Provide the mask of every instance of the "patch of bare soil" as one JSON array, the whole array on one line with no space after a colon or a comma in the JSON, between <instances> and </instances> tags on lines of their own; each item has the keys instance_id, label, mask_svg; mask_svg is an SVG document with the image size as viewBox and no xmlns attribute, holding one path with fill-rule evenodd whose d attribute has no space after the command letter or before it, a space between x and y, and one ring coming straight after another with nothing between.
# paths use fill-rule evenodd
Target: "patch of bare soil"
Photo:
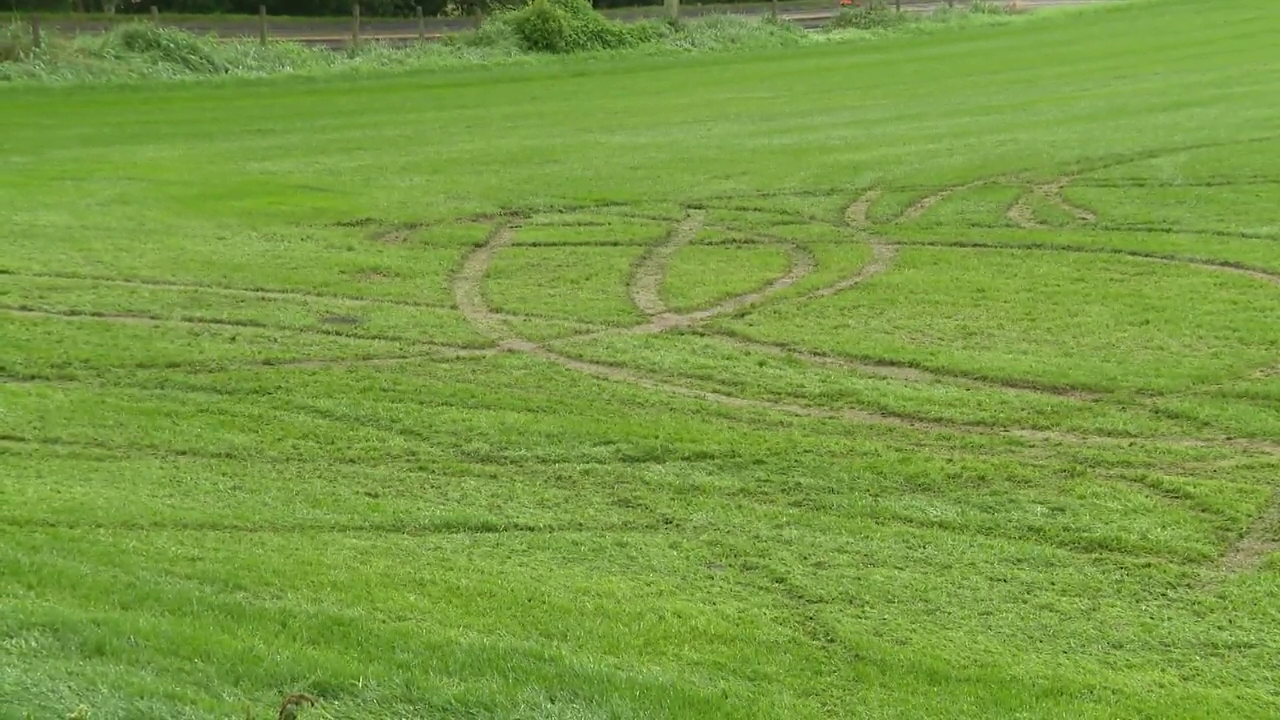
<instances>
[{"instance_id":1,"label":"patch of bare soil","mask_svg":"<svg viewBox=\"0 0 1280 720\"><path fill-rule=\"evenodd\" d=\"M691 242L703 225L705 213L699 210L693 210L674 229L665 242L652 248L650 252L646 253L637 264L633 272L630 284L630 293L633 303L641 312L650 317L667 315L667 307L661 297L661 286L667 272L667 267L673 254L681 247Z\"/></svg>"},{"instance_id":2,"label":"patch of bare soil","mask_svg":"<svg viewBox=\"0 0 1280 720\"><path fill-rule=\"evenodd\" d=\"M718 338L742 348L775 355L791 357L822 366L848 370L860 374L886 378L919 382L931 382L1012 392L1030 393L1088 401L1100 399L1101 395L1072 389L1049 387L1028 383L1008 383L955 374L940 373L899 364L877 362L873 363L806 352L762 342L716 334Z\"/></svg>"},{"instance_id":3,"label":"patch of bare soil","mask_svg":"<svg viewBox=\"0 0 1280 720\"><path fill-rule=\"evenodd\" d=\"M860 229L869 226L870 222L868 215L870 206L881 196L881 189L870 189L847 207L845 215L845 221L849 226Z\"/></svg>"},{"instance_id":4,"label":"patch of bare soil","mask_svg":"<svg viewBox=\"0 0 1280 720\"><path fill-rule=\"evenodd\" d=\"M918 218L934 205L944 200L952 194L975 188L994 181L994 179L980 179L966 184L944 188L931 195L922 198L908 208L893 222L898 223L910 221Z\"/></svg>"},{"instance_id":5,"label":"patch of bare soil","mask_svg":"<svg viewBox=\"0 0 1280 720\"><path fill-rule=\"evenodd\" d=\"M1071 204L1062 194L1065 187L1074 180L1076 176L1065 176L1043 185L1037 186L1036 191L1055 205L1083 222L1092 223L1097 221L1097 216L1091 211Z\"/></svg>"},{"instance_id":6,"label":"patch of bare soil","mask_svg":"<svg viewBox=\"0 0 1280 720\"><path fill-rule=\"evenodd\" d=\"M1251 526L1242 537L1230 545L1219 559L1218 568L1227 573L1241 573L1256 570L1271 553L1280 552L1280 510L1280 499L1274 491L1269 507Z\"/></svg>"},{"instance_id":7,"label":"patch of bare soil","mask_svg":"<svg viewBox=\"0 0 1280 720\"><path fill-rule=\"evenodd\" d=\"M509 225L499 225L485 243L468 255L462 267L455 277L453 285L455 301L458 308L471 323L485 334L498 341L515 339L501 316L491 311L484 297L482 282L495 253L512 242L513 232Z\"/></svg>"},{"instance_id":8,"label":"patch of bare soil","mask_svg":"<svg viewBox=\"0 0 1280 720\"><path fill-rule=\"evenodd\" d=\"M1006 213L1007 218L1020 228L1025 229L1039 229L1047 227L1035 219L1034 213L1029 202L1029 195L1024 194L1010 207Z\"/></svg>"},{"instance_id":9,"label":"patch of bare soil","mask_svg":"<svg viewBox=\"0 0 1280 720\"><path fill-rule=\"evenodd\" d=\"M794 284L812 272L816 266L816 261L810 253L796 245L786 244L786 248L792 262L787 273L779 277L761 289L727 299L712 307L686 314L685 317L697 323L723 314L729 314L764 300Z\"/></svg>"},{"instance_id":10,"label":"patch of bare soil","mask_svg":"<svg viewBox=\"0 0 1280 720\"><path fill-rule=\"evenodd\" d=\"M872 260L857 273L834 284L814 291L808 294L805 299L820 298L836 294L888 270L896 254L896 247L881 239L872 239L870 243L873 255Z\"/></svg>"}]
</instances>

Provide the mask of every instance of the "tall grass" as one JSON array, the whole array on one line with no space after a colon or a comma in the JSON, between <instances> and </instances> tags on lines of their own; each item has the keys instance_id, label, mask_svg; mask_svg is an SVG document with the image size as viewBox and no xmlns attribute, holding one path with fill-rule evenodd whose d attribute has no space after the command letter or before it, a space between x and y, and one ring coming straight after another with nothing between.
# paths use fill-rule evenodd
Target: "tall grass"
<instances>
[{"instance_id":1,"label":"tall grass","mask_svg":"<svg viewBox=\"0 0 1280 720\"><path fill-rule=\"evenodd\" d=\"M36 83L130 82L157 79L185 79L421 69L530 62L547 55L627 53L708 52L785 47L832 40L868 39L885 35L1011 20L1007 14L994 14L984 5L980 11L953 10L922 16L896 13L881 6L844 12L821 32L807 33L788 21L728 15L714 15L673 23L657 20L623 24L600 15L584 0L532 0L524 5L495 14L477 29L448 37L442 42L407 45L366 42L357 50L335 51L281 40L263 46L251 39L219 39L143 22L124 23L103 34L68 37L47 33L41 48L34 48L27 25L15 23L0 28L0 81Z\"/></svg>"}]
</instances>

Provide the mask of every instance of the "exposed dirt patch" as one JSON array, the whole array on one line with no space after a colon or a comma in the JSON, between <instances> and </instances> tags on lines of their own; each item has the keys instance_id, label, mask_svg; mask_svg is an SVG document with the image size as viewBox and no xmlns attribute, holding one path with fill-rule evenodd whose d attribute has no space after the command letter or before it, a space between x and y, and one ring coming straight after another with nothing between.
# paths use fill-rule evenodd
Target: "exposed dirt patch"
<instances>
[{"instance_id":1,"label":"exposed dirt patch","mask_svg":"<svg viewBox=\"0 0 1280 720\"><path fill-rule=\"evenodd\" d=\"M975 188L996 181L995 178L977 180L963 185L945 188L935 193L922 198L908 208L893 222L898 223L906 222L917 219L933 206L955 193Z\"/></svg>"},{"instance_id":2,"label":"exposed dirt patch","mask_svg":"<svg viewBox=\"0 0 1280 720\"><path fill-rule=\"evenodd\" d=\"M943 373L898 364L881 362L867 362L801 351L777 345L719 334L713 335L729 343L746 349L774 355L796 358L816 365L846 370L863 375L917 382L930 382L1012 392L1030 393L1090 401L1100 399L1102 395L1073 389L1041 386L1031 383L1008 383L982 379L964 375Z\"/></svg>"},{"instance_id":3,"label":"exposed dirt patch","mask_svg":"<svg viewBox=\"0 0 1280 720\"><path fill-rule=\"evenodd\" d=\"M1083 222L1092 223L1097 222L1097 216L1089 210L1071 204L1062 194L1065 187L1074 180L1075 176L1065 176L1050 183L1036 187L1037 192L1061 209Z\"/></svg>"},{"instance_id":4,"label":"exposed dirt patch","mask_svg":"<svg viewBox=\"0 0 1280 720\"><path fill-rule=\"evenodd\" d=\"M1280 365L1274 365L1276 366L1265 367L1258 370L1251 374L1252 379L1264 380L1276 377L1280 377Z\"/></svg>"},{"instance_id":5,"label":"exposed dirt patch","mask_svg":"<svg viewBox=\"0 0 1280 720\"><path fill-rule=\"evenodd\" d=\"M60 280L79 283L173 290L177 291L200 292L232 296L287 300L296 299L343 302L356 304L379 305L425 308L442 307L436 304L391 299L317 293L300 290L287 290L268 288L241 288L170 281L166 280L130 279L110 277L71 275L52 273L22 273L0 270L0 275L47 280Z\"/></svg>"},{"instance_id":6,"label":"exposed dirt patch","mask_svg":"<svg viewBox=\"0 0 1280 720\"><path fill-rule=\"evenodd\" d=\"M0 311L13 315L65 319L76 319L99 320L129 323L150 324L169 322L165 319L146 315L105 311L66 309L55 310L24 307L0 307Z\"/></svg>"},{"instance_id":7,"label":"exposed dirt patch","mask_svg":"<svg viewBox=\"0 0 1280 720\"><path fill-rule=\"evenodd\" d=\"M647 316L654 317L667 315L667 307L661 297L661 287L671 256L681 247L691 242L703 225L706 212L699 210L691 210L684 220L675 227L665 242L654 247L640 259L633 272L630 284L630 295L635 306Z\"/></svg>"},{"instance_id":8,"label":"exposed dirt patch","mask_svg":"<svg viewBox=\"0 0 1280 720\"><path fill-rule=\"evenodd\" d=\"M502 317L491 311L484 296L482 282L494 255L501 249L511 243L514 231L506 224L497 226L485 243L468 255L462 267L455 277L453 287L456 306L474 326L493 339L500 341L514 339Z\"/></svg>"},{"instance_id":9,"label":"exposed dirt patch","mask_svg":"<svg viewBox=\"0 0 1280 720\"><path fill-rule=\"evenodd\" d=\"M793 244L786 244L786 248L791 260L790 268L787 273L779 277L763 288L725 300L710 308L688 313L683 317L694 322L701 322L716 316L732 313L762 301L794 284L812 272L816 266L816 261L808 251Z\"/></svg>"},{"instance_id":10,"label":"exposed dirt patch","mask_svg":"<svg viewBox=\"0 0 1280 720\"><path fill-rule=\"evenodd\" d=\"M320 318L320 322L327 325L344 326L358 326L364 322L361 318L344 315L325 315Z\"/></svg>"},{"instance_id":11,"label":"exposed dirt patch","mask_svg":"<svg viewBox=\"0 0 1280 720\"><path fill-rule=\"evenodd\" d=\"M805 299L814 299L834 295L888 270L896 254L896 247L881 239L873 239L870 243L873 255L872 260L857 273L834 284L814 291L807 295Z\"/></svg>"},{"instance_id":12,"label":"exposed dirt patch","mask_svg":"<svg viewBox=\"0 0 1280 720\"><path fill-rule=\"evenodd\" d=\"M936 421L856 408L824 408L792 402L741 397L690 386L673 379L653 377L622 367L574 358L515 335L503 320L506 316L489 309L482 291L482 281L494 253L513 242L510 227L498 226L487 242L468 255L453 282L457 306L475 326L499 342L497 352L523 352L586 375L710 402L727 407L764 409L800 416L892 425L922 430L1000 436L1038 442L1093 443L1148 446L1235 447L1245 451L1280 455L1280 446L1263 441L1219 438L1129 437L1075 433ZM656 246L636 264L630 284L631 299L649 321L629 328L611 328L565 338L582 340L622 333L660 333L673 328L698 328L707 318L741 309L795 283L814 268L811 255L789 244L793 265L787 274L759 290L723 301L711 308L684 314L669 312L659 294L672 253L691 240L703 223L703 213L693 209L674 229L666 241ZM891 364L867 363L806 353L761 343L730 339L735 344L769 353L794 357L817 365L844 368L870 375L910 381L929 381L1053 395L1088 401L1103 400L1103 396L1078 390L951 375ZM923 246L950 248L1030 249L1123 254L1157 261L1184 262L1253 275L1280 283L1280 276L1255 269L1106 249L1031 245L917 243ZM884 239L871 239L872 259L856 274L804 296L811 299L836 294L889 269L897 249ZM913 206L918 213L957 190L990 181L980 181L932 195ZM848 213L851 224L859 222L863 211L855 201Z\"/></svg>"},{"instance_id":13,"label":"exposed dirt patch","mask_svg":"<svg viewBox=\"0 0 1280 720\"><path fill-rule=\"evenodd\" d=\"M1218 567L1221 571L1232 573L1242 573L1256 570L1271 553L1280 552L1280 543L1277 539L1280 535L1280 493L1274 492L1267 509L1251 526L1241 538L1229 546L1219 560Z\"/></svg>"},{"instance_id":14,"label":"exposed dirt patch","mask_svg":"<svg viewBox=\"0 0 1280 720\"><path fill-rule=\"evenodd\" d=\"M348 220L338 221L331 224L332 227L355 229L373 227L382 224L383 221L372 217L363 217Z\"/></svg>"},{"instance_id":15,"label":"exposed dirt patch","mask_svg":"<svg viewBox=\"0 0 1280 720\"><path fill-rule=\"evenodd\" d=\"M845 217L846 224L852 227L861 229L867 227L870 223L868 215L870 207L881 195L881 189L870 189L846 208Z\"/></svg>"},{"instance_id":16,"label":"exposed dirt patch","mask_svg":"<svg viewBox=\"0 0 1280 720\"><path fill-rule=\"evenodd\" d=\"M1045 225L1036 220L1033 210L1029 202L1029 196L1024 194L1010 207L1006 213L1006 217L1018 227L1024 229L1043 229Z\"/></svg>"},{"instance_id":17,"label":"exposed dirt patch","mask_svg":"<svg viewBox=\"0 0 1280 720\"><path fill-rule=\"evenodd\" d=\"M409 240L413 230L412 228L392 228L372 234L372 239L385 244L394 245L404 244Z\"/></svg>"},{"instance_id":18,"label":"exposed dirt patch","mask_svg":"<svg viewBox=\"0 0 1280 720\"><path fill-rule=\"evenodd\" d=\"M1146 253L1118 248L1091 246L1077 246L1054 243L988 243L975 241L943 242L914 242L908 243L913 246L946 249L966 249L1055 252L1103 255L1120 255L1155 262L1191 265L1213 270L1233 273L1280 285L1280 273L1242 265L1226 261L1215 261L1153 253Z\"/></svg>"}]
</instances>

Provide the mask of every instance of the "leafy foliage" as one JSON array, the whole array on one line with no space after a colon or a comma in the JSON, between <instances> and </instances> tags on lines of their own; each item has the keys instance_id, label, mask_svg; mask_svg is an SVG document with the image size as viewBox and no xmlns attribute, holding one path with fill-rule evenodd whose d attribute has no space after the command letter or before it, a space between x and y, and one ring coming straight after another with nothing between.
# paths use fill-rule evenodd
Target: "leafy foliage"
<instances>
[{"instance_id":1,"label":"leafy foliage","mask_svg":"<svg viewBox=\"0 0 1280 720\"><path fill-rule=\"evenodd\" d=\"M26 25L17 23L13 23L0 28L0 63L7 62L17 62L28 57L32 54L33 49L31 36Z\"/></svg>"},{"instance_id":2,"label":"leafy foliage","mask_svg":"<svg viewBox=\"0 0 1280 720\"><path fill-rule=\"evenodd\" d=\"M849 8L844 8L828 22L828 27L835 29L857 29L868 30L897 27L909 22L908 15L896 10L883 0L871 0L868 4Z\"/></svg>"},{"instance_id":3,"label":"leafy foliage","mask_svg":"<svg viewBox=\"0 0 1280 720\"><path fill-rule=\"evenodd\" d=\"M623 49L637 45L646 39L632 28L606 18L594 10L588 0L534 0L526 6L506 16L502 21L509 24L523 47L529 51L562 54L587 51Z\"/></svg>"},{"instance_id":4,"label":"leafy foliage","mask_svg":"<svg viewBox=\"0 0 1280 720\"><path fill-rule=\"evenodd\" d=\"M225 74L229 69L229 65L218 53L212 42L202 40L193 34L148 23L132 23L115 29L108 37L107 42L118 45L121 50L138 55L154 57L157 62L177 66L199 74Z\"/></svg>"}]
</instances>

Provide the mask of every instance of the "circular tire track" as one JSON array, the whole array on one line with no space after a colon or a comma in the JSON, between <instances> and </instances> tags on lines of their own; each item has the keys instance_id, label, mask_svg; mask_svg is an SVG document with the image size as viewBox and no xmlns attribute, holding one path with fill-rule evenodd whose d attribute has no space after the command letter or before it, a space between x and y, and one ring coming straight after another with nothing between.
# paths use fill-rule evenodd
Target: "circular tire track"
<instances>
[{"instance_id":1,"label":"circular tire track","mask_svg":"<svg viewBox=\"0 0 1280 720\"><path fill-rule=\"evenodd\" d=\"M571 357L517 335L487 303L481 286L493 256L512 242L514 228L501 224L486 242L469 254L453 283L457 305L476 327L499 343L502 348L522 352L583 375L733 408L764 410L796 416L901 427L924 431L1005 436L1032 442L1206 447L1229 447L1245 452L1280 455L1280 445L1263 441L1226 438L1159 437L1123 437L943 422L854 408L830 408L732 395L685 385L670 379L658 378L623 367ZM742 349L795 358L815 365L840 368L869 375L919 381L936 381L995 389L1054 395L1087 402L1104 401L1102 396L1072 389L1038 387L954 376L896 364L865 363L845 358L829 357L730 336L709 330L703 324L706 320L754 305L798 281L814 269L813 258L794 244L786 246L792 258L791 270L764 288L721 301L710 308L684 313L672 313L660 295L668 264L680 247L690 244L706 220L702 210L692 209L677 223L666 240L646 253L636 264L629 285L629 296L649 321L629 328L611 328L560 339L586 340L616 334L661 333L674 328L692 329ZM859 272L804 295L804 299L822 298L843 292L889 270L899 247L886 238L876 236L868 212L882 193L873 187L850 204L843 215L847 225L866 234L873 257ZM986 249L1115 254L1156 262L1181 263L1280 284L1280 274L1223 262L1147 254L1119 249L1037 244L915 243L910 245L957 249ZM1251 529L1226 549L1217 567L1230 573L1255 568L1278 544L1267 539L1280 522L1280 505L1274 501ZM1098 220L1092 212L1070 205L1060 194L1075 176L1068 175L1034 187L1009 210L1009 217L1026 229L1038 227L1028 201L1032 193L1047 199L1084 223ZM942 189L921 199L886 224L893 225L915 219L952 194L998 180L985 179Z\"/></svg>"}]
</instances>

